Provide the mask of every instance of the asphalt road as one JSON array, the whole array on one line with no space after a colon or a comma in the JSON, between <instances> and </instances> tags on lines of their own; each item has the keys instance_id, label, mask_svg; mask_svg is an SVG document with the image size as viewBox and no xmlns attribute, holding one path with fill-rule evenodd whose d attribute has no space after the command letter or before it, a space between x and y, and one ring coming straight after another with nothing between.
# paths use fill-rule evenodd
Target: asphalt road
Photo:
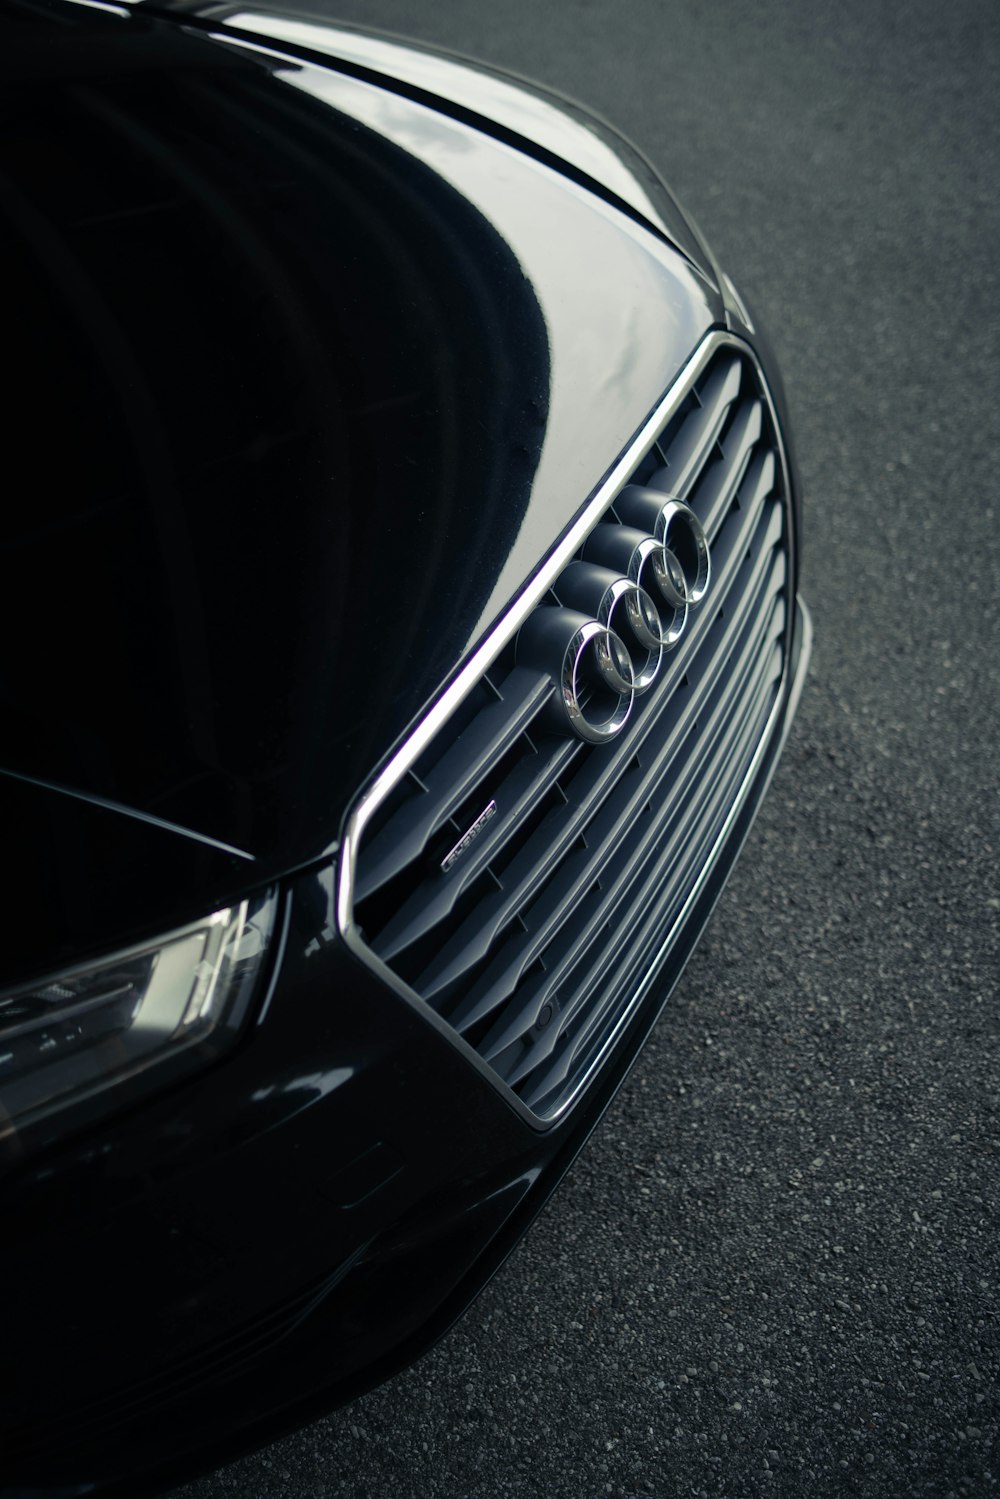
<instances>
[{"instance_id":1,"label":"asphalt road","mask_svg":"<svg viewBox=\"0 0 1000 1499\"><path fill-rule=\"evenodd\" d=\"M772 792L708 933L631 1079L570 1177L509 1264L457 1329L417 1367L347 1410L181 1491L185 1499L352 1495L366 1499L727 1495L981 1496L1000 1489L998 1146L998 597L1000 590L996 468L1000 437L997 325L999 8L994 3L672 4L460 0L425 8L392 0L343 1L336 15L433 40L547 81L594 106L636 140L662 169L771 328L788 386L807 498L806 591L817 625L812 677Z\"/></svg>"}]
</instances>

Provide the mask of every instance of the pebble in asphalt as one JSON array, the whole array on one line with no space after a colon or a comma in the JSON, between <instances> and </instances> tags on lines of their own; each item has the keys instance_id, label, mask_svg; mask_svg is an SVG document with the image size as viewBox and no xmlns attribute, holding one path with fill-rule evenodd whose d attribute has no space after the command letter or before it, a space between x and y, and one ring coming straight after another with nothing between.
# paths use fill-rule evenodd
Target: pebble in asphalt
<instances>
[{"instance_id":1,"label":"pebble in asphalt","mask_svg":"<svg viewBox=\"0 0 1000 1499\"><path fill-rule=\"evenodd\" d=\"M590 1146L517 1253L461 1324L419 1365L346 1410L181 1490L174 1499L224 1496L597 1496L750 1495L981 1496L998 1490L998 875L996 606L1000 583L995 452L1000 448L997 337L999 11L991 4L717 4L447 3L420 10L396 0L337 0L337 16L433 40L543 80L590 103L637 141L668 177L772 332L789 390L807 499L806 578L817 631L812 677L772 792L714 921L637 1067Z\"/></svg>"}]
</instances>

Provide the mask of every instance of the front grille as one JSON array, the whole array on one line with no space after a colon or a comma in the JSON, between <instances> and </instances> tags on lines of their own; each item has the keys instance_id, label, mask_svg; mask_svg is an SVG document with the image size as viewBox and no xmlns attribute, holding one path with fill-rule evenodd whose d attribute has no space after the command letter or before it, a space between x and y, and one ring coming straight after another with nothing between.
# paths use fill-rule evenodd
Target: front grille
<instances>
[{"instance_id":1,"label":"front grille","mask_svg":"<svg viewBox=\"0 0 1000 1499\"><path fill-rule=\"evenodd\" d=\"M755 362L741 345L719 337L691 383L669 393L664 426L653 427L590 528L622 525L613 501L627 482L667 491L694 510L710 542L713 576L707 597L616 738L596 745L561 731L553 716L553 677L517 661L514 632L419 754L401 757L364 804L341 914L357 950L387 966L403 993L433 1010L538 1120L551 1120L571 1103L626 1020L652 966L664 958L732 821L775 709L784 674L791 604L787 478L773 417ZM559 576L574 554L560 555L535 610L559 605Z\"/></svg>"}]
</instances>

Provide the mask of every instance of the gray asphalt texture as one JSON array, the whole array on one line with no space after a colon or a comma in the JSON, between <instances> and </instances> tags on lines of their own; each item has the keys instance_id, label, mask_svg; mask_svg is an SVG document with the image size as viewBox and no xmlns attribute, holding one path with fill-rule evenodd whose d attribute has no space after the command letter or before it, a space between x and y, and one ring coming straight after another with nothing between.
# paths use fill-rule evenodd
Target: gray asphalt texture
<instances>
[{"instance_id":1,"label":"gray asphalt texture","mask_svg":"<svg viewBox=\"0 0 1000 1499\"><path fill-rule=\"evenodd\" d=\"M1000 1243L998 1239L998 733L1000 546L997 539L1000 6L985 4L664 4L461 0L423 8L396 0L343 0L337 16L442 43L545 81L595 107L647 150L771 328L788 388L807 501L805 587L817 628L811 678L773 790L704 940L624 1090L563 1187L503 1271L459 1326L418 1366L348 1409L176 1493L190 1499L228 1495L446 1499L755 1495L980 1496L1000 1489Z\"/></svg>"}]
</instances>

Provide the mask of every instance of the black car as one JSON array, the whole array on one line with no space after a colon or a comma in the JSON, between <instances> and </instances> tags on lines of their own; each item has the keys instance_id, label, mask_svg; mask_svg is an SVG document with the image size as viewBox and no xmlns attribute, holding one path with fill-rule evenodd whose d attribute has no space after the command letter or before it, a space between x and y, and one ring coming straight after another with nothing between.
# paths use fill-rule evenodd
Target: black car
<instances>
[{"instance_id":1,"label":"black car","mask_svg":"<svg viewBox=\"0 0 1000 1499\"><path fill-rule=\"evenodd\" d=\"M171 1482L356 1395L426 1350L485 1284L556 1184L626 1073L710 913L774 769L807 665L810 625L797 597L799 498L779 376L753 317L647 163L597 120L537 89L405 44L230 6L123 7L100 0L2 0L0 34L6 469L0 782L5 868L0 1080L4 1275L0 1479L4 1493L131 1494Z\"/></svg>"}]
</instances>

